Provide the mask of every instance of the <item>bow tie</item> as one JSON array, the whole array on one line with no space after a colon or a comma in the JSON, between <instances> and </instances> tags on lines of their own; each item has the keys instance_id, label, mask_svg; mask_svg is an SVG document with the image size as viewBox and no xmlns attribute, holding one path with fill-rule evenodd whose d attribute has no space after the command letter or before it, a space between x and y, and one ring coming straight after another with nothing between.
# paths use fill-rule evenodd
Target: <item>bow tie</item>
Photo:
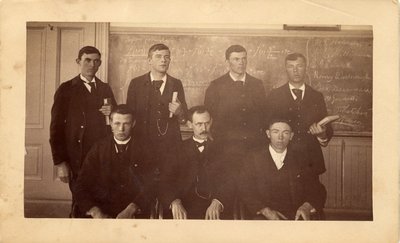
<instances>
[{"instance_id":1,"label":"bow tie","mask_svg":"<svg viewBox=\"0 0 400 243\"><path fill-rule=\"evenodd\" d=\"M204 141L200 143L201 142L194 141L196 145L197 148L205 146L207 143L207 141Z\"/></svg>"}]
</instances>

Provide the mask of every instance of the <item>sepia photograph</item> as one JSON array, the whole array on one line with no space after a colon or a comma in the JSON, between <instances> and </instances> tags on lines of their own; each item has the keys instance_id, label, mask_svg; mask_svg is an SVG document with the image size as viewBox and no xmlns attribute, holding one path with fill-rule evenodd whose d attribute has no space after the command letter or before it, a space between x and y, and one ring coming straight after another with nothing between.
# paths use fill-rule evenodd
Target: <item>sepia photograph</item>
<instances>
[{"instance_id":1,"label":"sepia photograph","mask_svg":"<svg viewBox=\"0 0 400 243\"><path fill-rule=\"evenodd\" d=\"M358 242L396 242L398 238L399 195L398 118L399 107L397 2L384 0L362 4L358 0L334 3L326 1L283 1L279 4L269 1L173 1L169 3L155 0L111 3L106 1L88 1L42 2L6 1L2 6L0 121L1 152L0 177L0 242L15 242L248 242L335 242L343 240Z\"/></svg>"},{"instance_id":2,"label":"sepia photograph","mask_svg":"<svg viewBox=\"0 0 400 243\"><path fill-rule=\"evenodd\" d=\"M97 217L89 213L96 208L101 216L116 218L131 203L147 214L144 218L203 219L244 219L277 217L281 219L310 219L310 215L320 220L372 220L372 88L373 32L371 26L281 25L255 31L248 29L179 29L132 27L129 23L47 22L27 22L27 86L25 180L25 217ZM115 157L119 152L102 143L112 132L115 141L111 144L119 144L118 135L131 146L127 151L142 150L144 158L134 154L120 161ZM121 108L121 115L132 111L128 127L119 128L110 113ZM163 84L157 90L159 98L154 97L153 86L158 78ZM196 142L212 142L205 148L195 151ZM138 177L137 183L122 177ZM127 167L115 168L110 165L120 163ZM300 100L292 90L300 90ZM276 141L272 140L272 131L277 133ZM143 190L146 200L137 195ZM121 175L131 168L133 174ZM264 156L254 162L254 155ZM274 122L283 128L273 129ZM197 186L202 187L203 193L199 195ZM132 212L131 217L142 216ZM273 213L263 212L266 207ZM290 167L283 173L285 164ZM90 81L97 84L91 88ZM144 171L136 170L142 165ZM147 184L143 189L139 183ZM309 207L304 212L302 206Z\"/></svg>"}]
</instances>

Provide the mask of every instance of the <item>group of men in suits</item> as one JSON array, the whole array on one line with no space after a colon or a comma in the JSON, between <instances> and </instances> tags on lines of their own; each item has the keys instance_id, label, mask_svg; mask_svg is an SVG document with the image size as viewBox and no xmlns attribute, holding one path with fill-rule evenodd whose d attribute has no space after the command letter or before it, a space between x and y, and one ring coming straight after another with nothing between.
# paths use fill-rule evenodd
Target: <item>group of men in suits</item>
<instances>
[{"instance_id":1,"label":"group of men in suits","mask_svg":"<svg viewBox=\"0 0 400 243\"><path fill-rule=\"evenodd\" d=\"M313 213L321 213L326 199L326 191L318 178L325 170L321 147L327 145L333 133L330 125L322 126L317 123L328 114L322 94L305 84L306 60L304 56L296 53L288 55L285 61L288 83L274 90L266 97L262 81L246 73L247 50L239 45L230 46L224 53L229 72L210 83L206 91L204 105L195 106L188 110L182 82L167 73L171 58L169 49L164 43L151 46L148 53L149 72L132 80L129 86L126 105L117 105L110 87L96 78L95 74L101 64L101 54L96 48L88 46L81 49L76 61L81 70L81 74L60 86L55 95L50 130L50 142L57 174L63 182L69 182L73 197L71 217L116 218L149 218L151 206L155 201L160 204L165 218L182 219L229 219L233 217L235 204L241 204L249 219L309 219ZM193 136L182 142L179 128L184 123L193 129ZM106 123L109 116L111 132ZM110 100L105 105L104 99Z\"/></svg>"}]
</instances>

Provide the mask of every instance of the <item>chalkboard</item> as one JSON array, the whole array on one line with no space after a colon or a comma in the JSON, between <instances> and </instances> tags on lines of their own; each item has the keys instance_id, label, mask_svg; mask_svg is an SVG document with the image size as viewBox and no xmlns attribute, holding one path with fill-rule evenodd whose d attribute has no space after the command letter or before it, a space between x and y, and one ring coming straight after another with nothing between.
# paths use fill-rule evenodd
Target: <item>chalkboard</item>
<instances>
[{"instance_id":1,"label":"chalkboard","mask_svg":"<svg viewBox=\"0 0 400 243\"><path fill-rule=\"evenodd\" d=\"M226 48L233 44L243 45L247 49L248 55L247 72L263 81L267 96L271 89L278 87L287 82L284 64L284 58L288 53L297 52L303 53L307 57L308 67L307 74L308 78L307 83L324 94L329 114L337 114L342 117L333 124L336 135L372 135L372 37L341 36L337 37L311 36L267 36L220 34L209 34L161 33L111 32L110 36L109 63L108 79L118 102L125 103L127 90L130 80L149 71L147 59L147 53L150 46L156 43L165 43L171 50L171 61L169 74L182 80L187 102L189 107L203 103L205 91L210 82L228 71L224 55Z\"/></svg>"}]
</instances>

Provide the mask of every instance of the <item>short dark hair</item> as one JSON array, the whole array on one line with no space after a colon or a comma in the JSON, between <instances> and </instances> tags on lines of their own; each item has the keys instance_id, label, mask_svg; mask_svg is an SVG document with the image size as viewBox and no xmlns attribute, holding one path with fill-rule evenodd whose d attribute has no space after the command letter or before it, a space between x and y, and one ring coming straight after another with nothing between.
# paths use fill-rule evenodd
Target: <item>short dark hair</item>
<instances>
[{"instance_id":1,"label":"short dark hair","mask_svg":"<svg viewBox=\"0 0 400 243\"><path fill-rule=\"evenodd\" d=\"M285 65L287 61L294 61L298 59L298 58L302 58L306 64L306 59L304 55L300 53L292 53L288 55L287 55L285 59Z\"/></svg>"},{"instance_id":2,"label":"short dark hair","mask_svg":"<svg viewBox=\"0 0 400 243\"><path fill-rule=\"evenodd\" d=\"M121 105L118 105L114 107L113 108L111 112L110 117L112 120L112 116L117 113L118 114L124 114L122 115L128 114L132 116L132 121L136 120L135 119L134 114L131 109L130 109L128 105L124 104L119 104Z\"/></svg>"},{"instance_id":3,"label":"short dark hair","mask_svg":"<svg viewBox=\"0 0 400 243\"><path fill-rule=\"evenodd\" d=\"M85 54L94 54L92 53L98 54L101 58L101 54L100 52L96 47L90 46L86 46L82 47L79 51L78 55L78 59L81 59L82 55Z\"/></svg>"},{"instance_id":4,"label":"short dark hair","mask_svg":"<svg viewBox=\"0 0 400 243\"><path fill-rule=\"evenodd\" d=\"M209 111L206 107L207 106L201 105L197 105L199 106L194 106L189 109L188 112L188 120L192 122L193 122L193 116L195 113L200 114L206 113L206 112L210 114L211 117L211 115Z\"/></svg>"},{"instance_id":5,"label":"short dark hair","mask_svg":"<svg viewBox=\"0 0 400 243\"><path fill-rule=\"evenodd\" d=\"M153 52L162 50L166 50L170 51L169 47L164 44L160 43L156 44L155 44L150 47L148 53L148 58L151 58Z\"/></svg>"},{"instance_id":6,"label":"short dark hair","mask_svg":"<svg viewBox=\"0 0 400 243\"><path fill-rule=\"evenodd\" d=\"M273 124L278 123L286 123L290 128L292 130L290 123L287 119L281 118L273 118L268 121L268 125L267 130L269 130Z\"/></svg>"},{"instance_id":7,"label":"short dark hair","mask_svg":"<svg viewBox=\"0 0 400 243\"><path fill-rule=\"evenodd\" d=\"M228 60L232 52L245 52L247 53L246 49L243 46L239 45L232 45L226 50L225 54L226 60Z\"/></svg>"}]
</instances>

